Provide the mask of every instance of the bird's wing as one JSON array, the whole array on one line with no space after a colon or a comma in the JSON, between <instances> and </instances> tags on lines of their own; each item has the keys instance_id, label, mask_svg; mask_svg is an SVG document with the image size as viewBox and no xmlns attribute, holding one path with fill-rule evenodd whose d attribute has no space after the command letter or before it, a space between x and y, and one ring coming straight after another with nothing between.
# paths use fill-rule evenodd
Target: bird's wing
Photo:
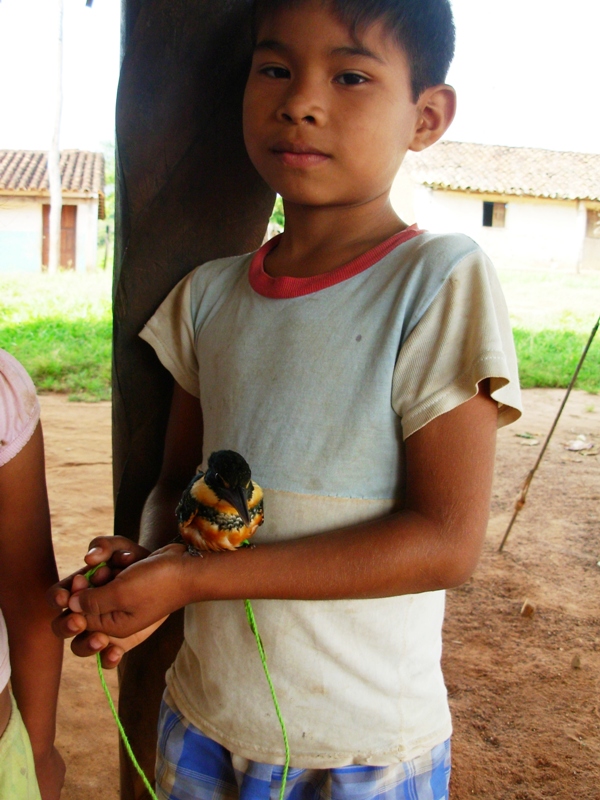
<instances>
[{"instance_id":1,"label":"bird's wing","mask_svg":"<svg viewBox=\"0 0 600 800\"><path fill-rule=\"evenodd\" d=\"M176 508L176 514L179 524L187 524L197 511L198 503L194 498L192 492L192 488L196 482L203 479L204 474L201 470L191 480L183 494Z\"/></svg>"}]
</instances>

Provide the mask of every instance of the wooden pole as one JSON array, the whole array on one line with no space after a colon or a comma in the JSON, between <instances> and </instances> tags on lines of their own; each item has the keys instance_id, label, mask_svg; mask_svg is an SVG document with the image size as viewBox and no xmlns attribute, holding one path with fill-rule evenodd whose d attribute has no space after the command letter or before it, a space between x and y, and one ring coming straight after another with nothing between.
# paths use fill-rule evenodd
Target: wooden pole
<instances>
[{"instance_id":1,"label":"wooden pole","mask_svg":"<svg viewBox=\"0 0 600 800\"><path fill-rule=\"evenodd\" d=\"M123 7L123 61L117 101L115 266L114 271L113 428L115 533L137 539L142 506L158 475L173 379L161 366L153 350L136 335L172 287L195 266L210 259L250 251L260 245L275 198L251 166L244 149L241 125L241 102L250 53L249 5L246 0L144 0L126 0ZM182 635L181 615L175 615L149 639L126 656L120 670L120 715L137 757L150 778L153 774L159 701L164 687L164 674L176 654ZM121 800L136 800L147 796L139 777L121 754Z\"/></svg>"}]
</instances>

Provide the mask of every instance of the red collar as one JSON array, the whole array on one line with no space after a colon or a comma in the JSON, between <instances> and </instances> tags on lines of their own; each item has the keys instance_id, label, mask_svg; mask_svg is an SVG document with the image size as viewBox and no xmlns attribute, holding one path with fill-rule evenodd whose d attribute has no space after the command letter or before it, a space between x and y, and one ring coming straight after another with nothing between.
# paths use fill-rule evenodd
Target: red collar
<instances>
[{"instance_id":1,"label":"red collar","mask_svg":"<svg viewBox=\"0 0 600 800\"><path fill-rule=\"evenodd\" d=\"M294 298L316 292L346 280L371 267L399 245L423 233L416 225L411 225L353 260L324 274L304 278L284 276L272 277L264 271L264 260L267 254L278 245L279 236L270 239L253 256L249 269L249 281L253 290L263 296L276 299Z\"/></svg>"}]
</instances>

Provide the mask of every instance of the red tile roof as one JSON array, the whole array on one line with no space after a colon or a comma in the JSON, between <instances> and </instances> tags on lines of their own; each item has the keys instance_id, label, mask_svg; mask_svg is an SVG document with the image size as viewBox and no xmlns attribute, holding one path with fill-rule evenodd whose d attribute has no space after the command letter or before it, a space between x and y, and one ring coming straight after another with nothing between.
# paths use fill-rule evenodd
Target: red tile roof
<instances>
[{"instance_id":1,"label":"red tile roof","mask_svg":"<svg viewBox=\"0 0 600 800\"><path fill-rule=\"evenodd\" d=\"M46 151L0 150L0 193L45 195L49 194L47 163L47 155ZM97 195L99 199L99 217L104 219L104 156L100 153L76 150L63 150L60 156L60 165L63 193L78 196Z\"/></svg>"},{"instance_id":2,"label":"red tile roof","mask_svg":"<svg viewBox=\"0 0 600 800\"><path fill-rule=\"evenodd\" d=\"M600 154L555 151L520 147L511 147L448 141L442 141L424 151L407 155L406 164L408 170L415 180L433 188L471 192L549 198L554 199L600 201Z\"/></svg>"}]
</instances>

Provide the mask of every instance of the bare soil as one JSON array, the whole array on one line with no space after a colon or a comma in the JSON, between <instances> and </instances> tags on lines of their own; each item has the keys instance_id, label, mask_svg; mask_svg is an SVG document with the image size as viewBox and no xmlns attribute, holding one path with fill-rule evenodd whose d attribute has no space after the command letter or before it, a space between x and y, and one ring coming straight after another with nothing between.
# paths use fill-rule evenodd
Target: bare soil
<instances>
[{"instance_id":1,"label":"bare soil","mask_svg":"<svg viewBox=\"0 0 600 800\"><path fill-rule=\"evenodd\" d=\"M452 799L487 798L491 800L600 800L600 454L600 397L577 391L572 394L502 554L497 551L522 483L535 461L565 393L561 390L527 390L524 394L526 411L521 421L499 432L496 474L490 524L482 560L472 580L448 595L445 635L444 667L454 719ZM96 535L112 533L110 442L110 403L75 404L56 394L41 397L55 548L62 577L79 567L88 542ZM77 659L66 647L57 741L69 768L62 800L81 800L96 796L106 800L118 799L117 732L99 683L94 661ZM564 446L575 440L594 447L579 451L568 451ZM116 674L107 676L114 697L117 693ZM531 615L520 614L525 601L529 601Z\"/></svg>"}]
</instances>

